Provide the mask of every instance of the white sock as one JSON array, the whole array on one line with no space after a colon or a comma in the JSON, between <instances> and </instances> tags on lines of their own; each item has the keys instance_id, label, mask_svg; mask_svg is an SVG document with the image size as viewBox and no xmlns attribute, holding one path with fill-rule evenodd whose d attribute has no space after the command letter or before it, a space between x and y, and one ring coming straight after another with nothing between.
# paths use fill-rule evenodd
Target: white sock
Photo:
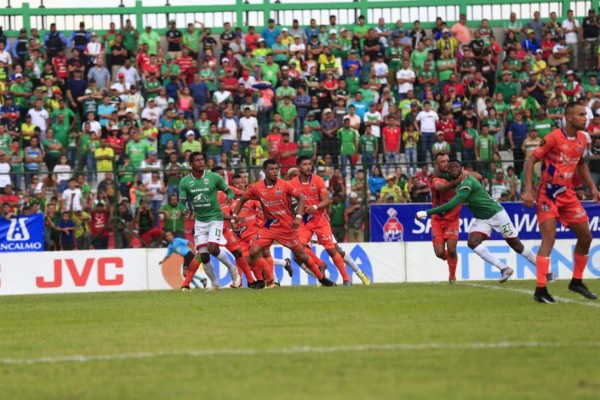
<instances>
[{"instance_id":1,"label":"white sock","mask_svg":"<svg viewBox=\"0 0 600 400\"><path fill-rule=\"evenodd\" d=\"M344 263L348 266L356 273L361 272L361 271L350 255L347 253L346 252L343 258Z\"/></svg>"},{"instance_id":2,"label":"white sock","mask_svg":"<svg viewBox=\"0 0 600 400\"><path fill-rule=\"evenodd\" d=\"M219 287L220 285L217 277L215 273L214 267L211 261L208 262L203 264L206 275L208 276L211 282L213 287Z\"/></svg>"},{"instance_id":3,"label":"white sock","mask_svg":"<svg viewBox=\"0 0 600 400\"><path fill-rule=\"evenodd\" d=\"M536 264L536 256L530 248L524 247L523 251L519 254L525 258L531 263L535 266Z\"/></svg>"},{"instance_id":4,"label":"white sock","mask_svg":"<svg viewBox=\"0 0 600 400\"><path fill-rule=\"evenodd\" d=\"M484 260L498 268L498 269L503 270L508 266L501 262L498 258L491 254L487 247L483 244L479 244L476 248L472 250L477 254Z\"/></svg>"},{"instance_id":5,"label":"white sock","mask_svg":"<svg viewBox=\"0 0 600 400\"><path fill-rule=\"evenodd\" d=\"M300 265L299 263L300 268L307 273L307 274L316 278L316 276L314 274L305 264L301 263Z\"/></svg>"},{"instance_id":6,"label":"white sock","mask_svg":"<svg viewBox=\"0 0 600 400\"><path fill-rule=\"evenodd\" d=\"M236 277L237 279L238 273L236 266L230 262L229 258L227 256L223 251L219 251L219 254L215 257L222 263L227 267L231 276L235 281Z\"/></svg>"},{"instance_id":7,"label":"white sock","mask_svg":"<svg viewBox=\"0 0 600 400\"><path fill-rule=\"evenodd\" d=\"M274 265L278 266L282 266L282 267L286 265L286 261L285 260L273 258Z\"/></svg>"}]
</instances>

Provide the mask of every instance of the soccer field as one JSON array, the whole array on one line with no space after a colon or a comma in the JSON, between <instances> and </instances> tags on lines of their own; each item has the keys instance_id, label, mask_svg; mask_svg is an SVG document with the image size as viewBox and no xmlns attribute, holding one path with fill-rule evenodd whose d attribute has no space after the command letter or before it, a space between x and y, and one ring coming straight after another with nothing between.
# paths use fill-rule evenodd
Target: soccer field
<instances>
[{"instance_id":1,"label":"soccer field","mask_svg":"<svg viewBox=\"0 0 600 400\"><path fill-rule=\"evenodd\" d=\"M556 282L549 287L560 303L556 305L540 305L532 300L533 281L510 281L504 285L493 282L460 282L452 286L445 284L384 284L343 288L288 287L271 290L223 290L217 293L164 291L2 297L0 311L0 385L3 399L173 399L177 398L244 399L598 399L600 395L600 304L585 300L566 289L568 281ZM600 292L600 281L587 281L591 291Z\"/></svg>"}]
</instances>

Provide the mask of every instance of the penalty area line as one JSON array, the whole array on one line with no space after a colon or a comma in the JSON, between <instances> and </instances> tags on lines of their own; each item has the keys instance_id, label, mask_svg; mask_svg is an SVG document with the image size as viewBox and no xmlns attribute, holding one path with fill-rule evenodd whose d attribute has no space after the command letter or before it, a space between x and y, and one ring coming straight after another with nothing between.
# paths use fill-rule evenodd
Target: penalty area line
<instances>
[{"instance_id":1,"label":"penalty area line","mask_svg":"<svg viewBox=\"0 0 600 400\"><path fill-rule=\"evenodd\" d=\"M354 352L389 351L415 351L438 350L482 350L532 348L600 348L600 342L594 342L581 344L553 342L476 342L472 343L407 343L373 344L363 344L347 346L316 347L312 346L297 346L285 348L250 349L216 349L162 352L147 352L123 354L88 355L75 355L53 356L26 359L20 358L0 358L0 365L26 365L67 363L71 362L80 363L86 363L100 361L114 361L184 356L189 357L232 356L277 355L317 354Z\"/></svg>"},{"instance_id":2,"label":"penalty area line","mask_svg":"<svg viewBox=\"0 0 600 400\"><path fill-rule=\"evenodd\" d=\"M461 282L459 286L466 286L493 290L497 290L516 293L525 294L533 296L534 292L530 290L520 289L503 286L494 286L483 284L475 283ZM567 298L560 296L553 295L554 299L562 303L574 304L596 308L600 308L600 303L594 303L596 302L575 299Z\"/></svg>"}]
</instances>

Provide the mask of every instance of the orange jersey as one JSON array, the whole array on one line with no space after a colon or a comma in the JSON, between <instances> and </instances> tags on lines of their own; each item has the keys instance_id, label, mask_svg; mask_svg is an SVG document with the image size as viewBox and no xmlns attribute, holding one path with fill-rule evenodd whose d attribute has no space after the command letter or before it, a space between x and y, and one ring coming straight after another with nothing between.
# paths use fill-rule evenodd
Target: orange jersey
<instances>
[{"instance_id":1,"label":"orange jersey","mask_svg":"<svg viewBox=\"0 0 600 400\"><path fill-rule=\"evenodd\" d=\"M544 137L540 145L532 153L534 156L542 161L542 174L540 184L539 197L555 200L558 195L572 189L572 183L573 177L577 171L577 167L586 148L586 135L579 130L574 138L569 138L562 129L556 129Z\"/></svg>"},{"instance_id":2,"label":"orange jersey","mask_svg":"<svg viewBox=\"0 0 600 400\"><path fill-rule=\"evenodd\" d=\"M294 217L292 214L292 208L291 199L300 195L299 191L287 181L279 179L271 186L267 186L264 179L252 185L246 193L246 196L254 200L258 200L261 204L265 220L265 227L274 227L279 226L290 229L292 228Z\"/></svg>"},{"instance_id":3,"label":"orange jersey","mask_svg":"<svg viewBox=\"0 0 600 400\"><path fill-rule=\"evenodd\" d=\"M227 202L227 197L226 193L219 191L217 194L218 201L224 215L231 215L233 210L233 201L230 201L228 205ZM224 219L223 224L223 229L225 230L229 229L230 224L228 219Z\"/></svg>"},{"instance_id":4,"label":"orange jersey","mask_svg":"<svg viewBox=\"0 0 600 400\"><path fill-rule=\"evenodd\" d=\"M432 194L432 204L434 208L442 205L446 203L455 196L456 193L455 190L451 190L444 192L440 192L435 190L434 185L438 182L445 184L449 182L443 178L437 177L433 177L430 182L430 186ZM432 221L437 220L458 220L459 216L462 206L462 204L455 208L443 214L438 215L436 214L432 215Z\"/></svg>"},{"instance_id":5,"label":"orange jersey","mask_svg":"<svg viewBox=\"0 0 600 400\"><path fill-rule=\"evenodd\" d=\"M238 223L238 230L236 231L236 235L243 240L251 240L254 236L263 222L262 217L261 206L259 202L254 200L249 200L244 205L240 211L238 216L243 222Z\"/></svg>"},{"instance_id":6,"label":"orange jersey","mask_svg":"<svg viewBox=\"0 0 600 400\"><path fill-rule=\"evenodd\" d=\"M313 174L309 177L309 181L305 183L301 181L300 174L289 182L305 197L305 210L309 207L318 205L321 201L321 195L328 195L328 191L324 181L320 176ZM311 213L305 213L303 217L304 223L306 223L312 219L318 220L322 217L328 219L328 215L325 209L321 208Z\"/></svg>"}]
</instances>

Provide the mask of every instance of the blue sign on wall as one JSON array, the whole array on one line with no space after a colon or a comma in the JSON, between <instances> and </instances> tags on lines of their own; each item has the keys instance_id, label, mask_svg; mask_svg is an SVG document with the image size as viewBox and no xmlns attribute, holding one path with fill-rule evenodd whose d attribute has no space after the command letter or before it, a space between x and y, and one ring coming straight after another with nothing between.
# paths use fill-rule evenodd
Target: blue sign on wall
<instances>
[{"instance_id":1,"label":"blue sign on wall","mask_svg":"<svg viewBox=\"0 0 600 400\"><path fill-rule=\"evenodd\" d=\"M370 206L370 224L371 242L427 241L431 241L431 218L429 217L425 220L415 220L416 211L424 210L431 208L431 204L376 204ZM518 232L521 239L541 239L534 208L527 208L521 203L502 203ZM588 214L590 227L594 238L600 238L600 204L588 202L582 203ZM472 213L464 206L460 214L460 229L459 240L467 240L469 229L474 220ZM557 228L557 239L575 238L573 234L566 228L559 224ZM502 240L502 236L494 232L490 239Z\"/></svg>"},{"instance_id":2,"label":"blue sign on wall","mask_svg":"<svg viewBox=\"0 0 600 400\"><path fill-rule=\"evenodd\" d=\"M0 218L0 252L29 252L44 251L44 214L33 214L29 215L19 216L8 219Z\"/></svg>"}]
</instances>

